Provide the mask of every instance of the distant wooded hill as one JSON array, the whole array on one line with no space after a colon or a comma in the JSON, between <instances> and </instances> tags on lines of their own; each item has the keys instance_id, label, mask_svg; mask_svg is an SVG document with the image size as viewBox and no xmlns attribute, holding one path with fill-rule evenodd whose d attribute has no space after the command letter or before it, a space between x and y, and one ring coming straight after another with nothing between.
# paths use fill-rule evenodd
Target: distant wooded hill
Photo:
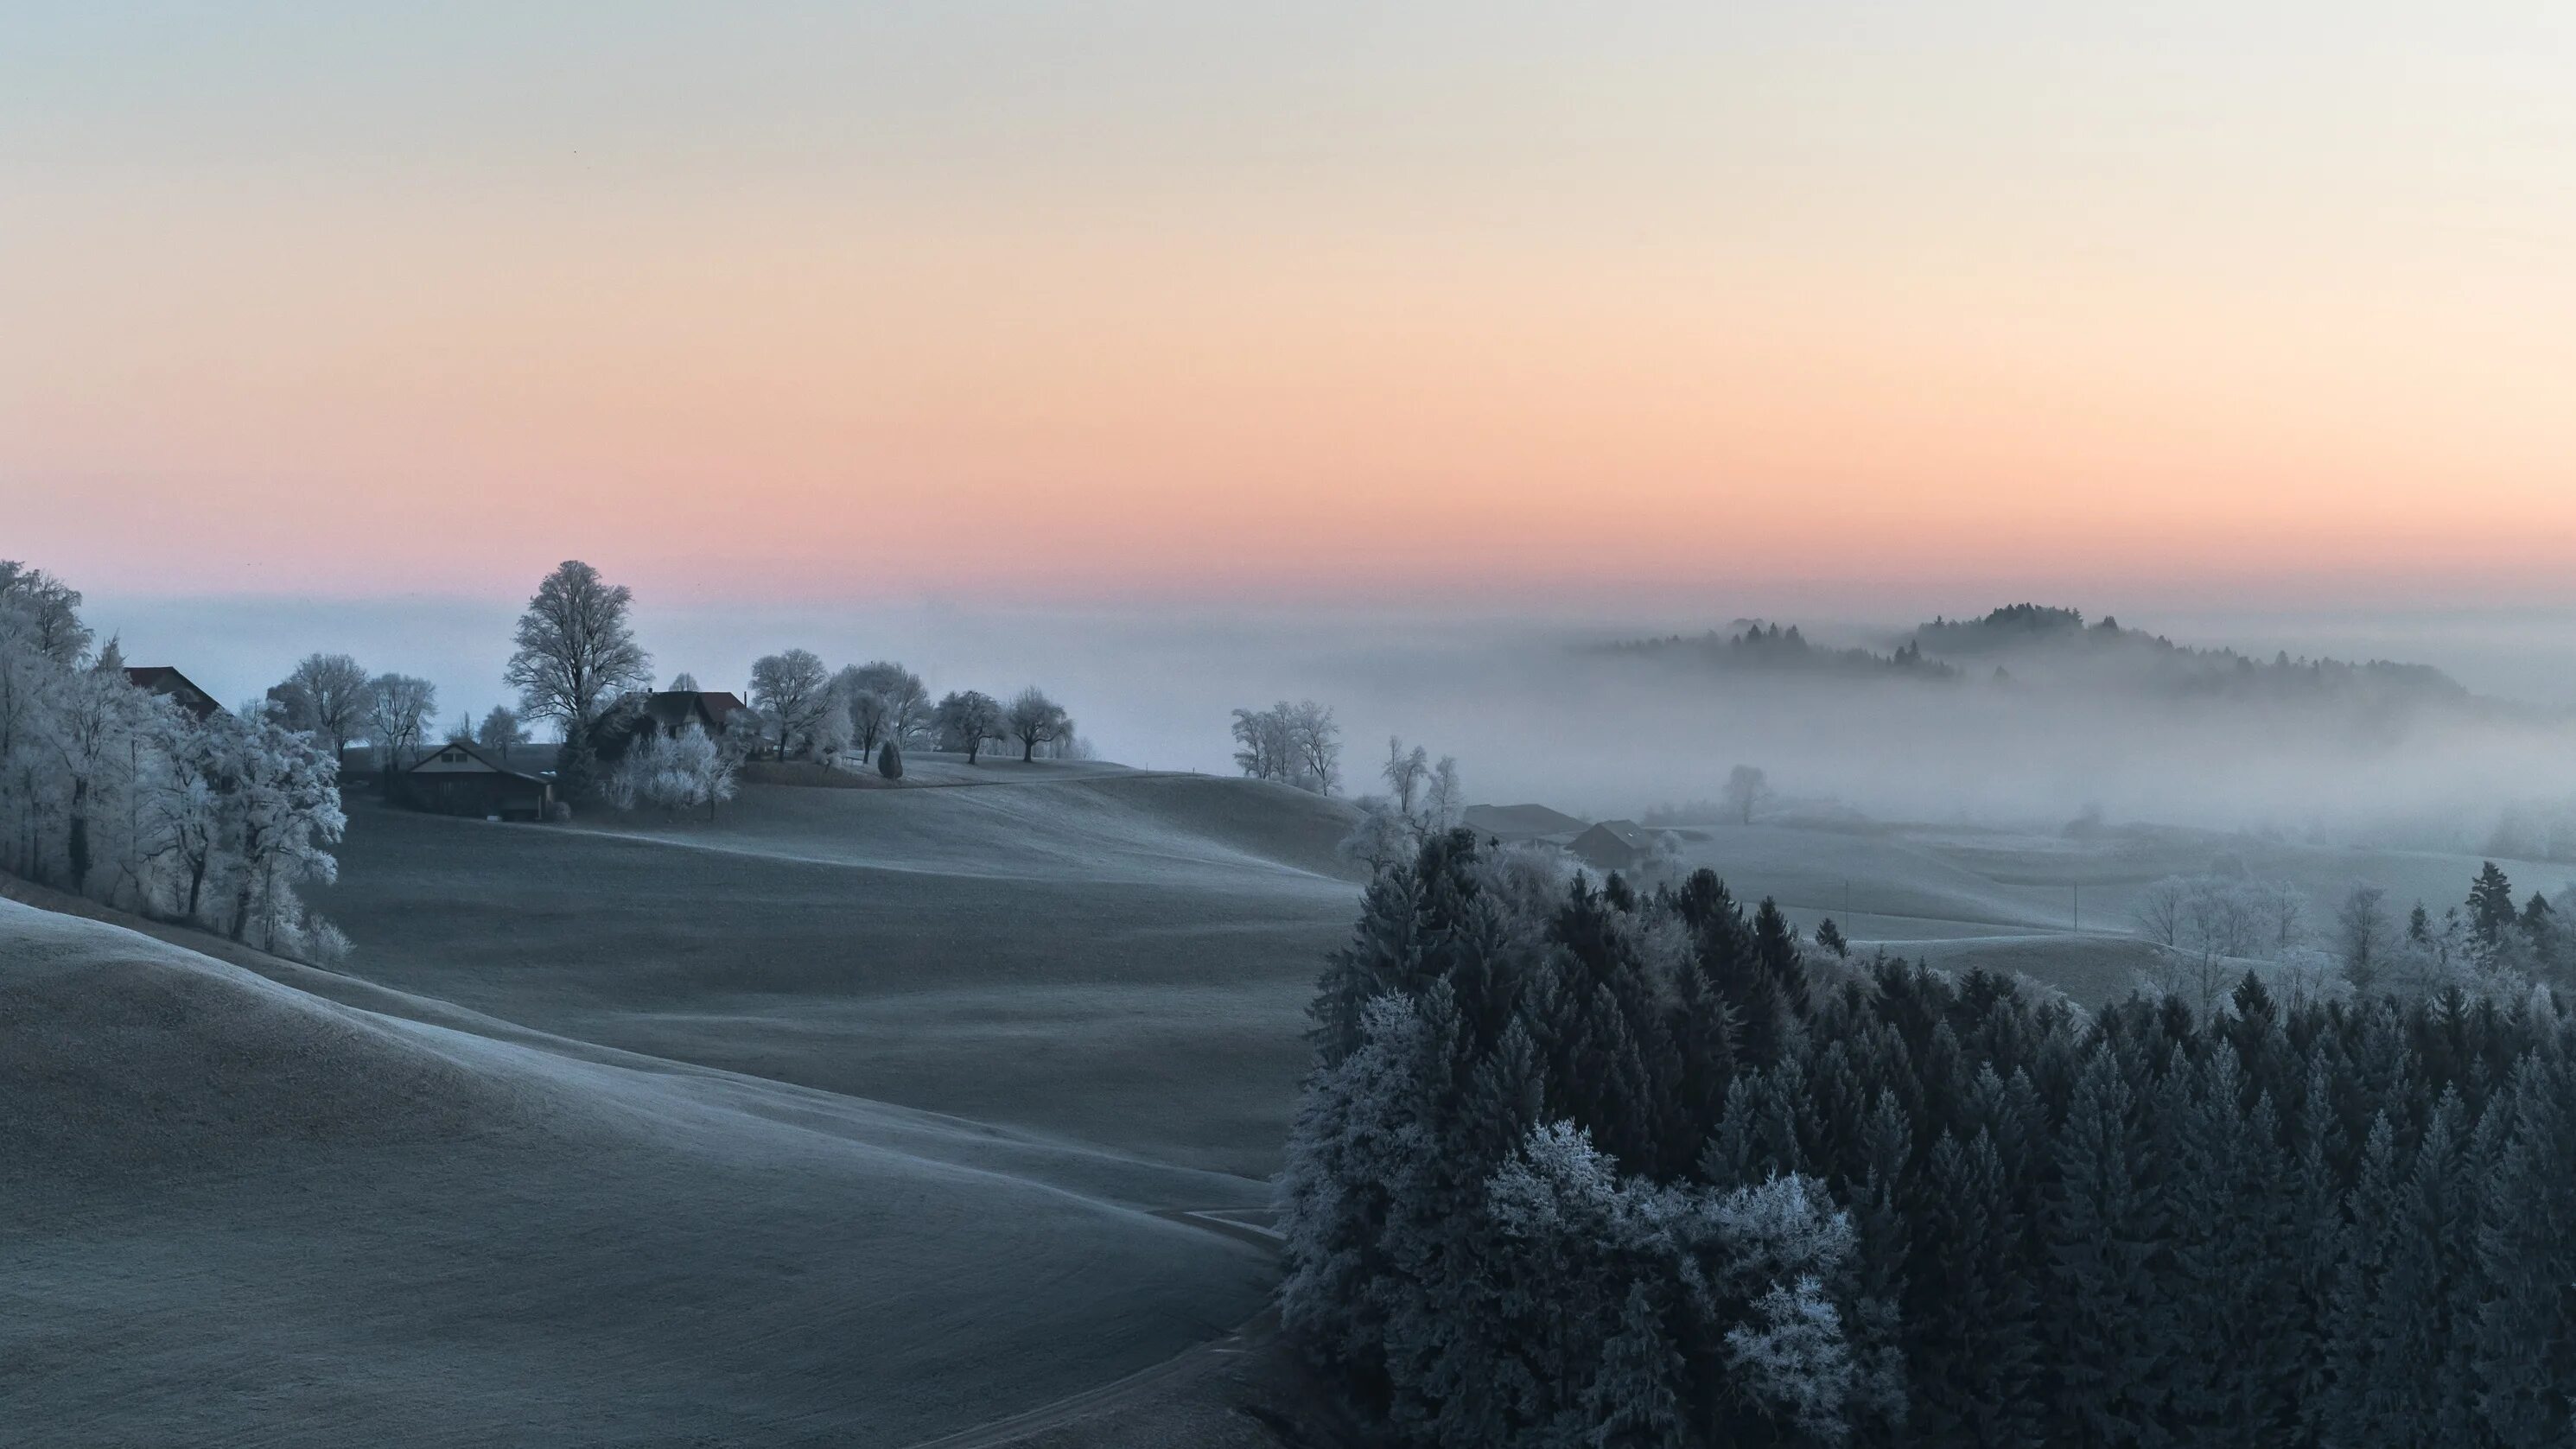
<instances>
[{"instance_id":1,"label":"distant wooded hill","mask_svg":"<svg viewBox=\"0 0 2576 1449\"><path fill-rule=\"evenodd\" d=\"M2437 668L2416 664L2277 656L2267 661L2226 648L2198 648L2122 625L2109 616L2090 624L2079 610L2024 603L1999 608L1976 620L1936 619L1895 637L1888 651L1814 645L1794 626L1750 621L1729 632L1628 641L1608 646L1612 653L1734 670L1872 676L1898 675L1929 680L2063 680L2101 687L2130 687L2164 695L2283 700L2327 700L2384 705L2468 702L2471 693Z\"/></svg>"}]
</instances>

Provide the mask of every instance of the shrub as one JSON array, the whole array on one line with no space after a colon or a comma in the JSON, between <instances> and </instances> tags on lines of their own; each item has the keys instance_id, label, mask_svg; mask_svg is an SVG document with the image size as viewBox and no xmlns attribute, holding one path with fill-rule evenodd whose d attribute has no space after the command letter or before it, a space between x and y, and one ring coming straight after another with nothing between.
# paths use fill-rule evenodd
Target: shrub
<instances>
[{"instance_id":1,"label":"shrub","mask_svg":"<svg viewBox=\"0 0 2576 1449\"><path fill-rule=\"evenodd\" d=\"M895 742L889 738L881 747L877 755L876 767L881 776L889 780L900 780L904 772L902 755Z\"/></svg>"}]
</instances>

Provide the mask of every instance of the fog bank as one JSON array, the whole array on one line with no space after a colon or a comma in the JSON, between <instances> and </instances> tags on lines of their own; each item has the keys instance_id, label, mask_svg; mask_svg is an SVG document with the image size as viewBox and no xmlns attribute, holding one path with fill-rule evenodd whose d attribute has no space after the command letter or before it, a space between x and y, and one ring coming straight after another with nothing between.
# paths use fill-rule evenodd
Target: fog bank
<instances>
[{"instance_id":1,"label":"fog bank","mask_svg":"<svg viewBox=\"0 0 2576 1449\"><path fill-rule=\"evenodd\" d=\"M645 599L634 620L661 679L688 670L706 687L744 689L753 658L791 645L814 649L833 665L891 656L922 672L933 691L1042 684L1066 703L1101 756L1151 768L1231 772L1230 710L1309 696L1335 707L1347 739L1346 789L1367 790L1391 732L1460 758L1474 799L1542 802L1586 816L1634 814L1660 804L1714 798L1735 763L1765 767L1788 806L1810 811L1833 801L1875 818L2048 824L2097 806L2109 819L2477 843L2503 809L2576 797L2576 733L2552 710L2498 708L2343 721L2248 705L1965 678L1946 682L1694 671L1592 652L1610 639L1725 627L1727 617L1573 621L1455 617L1417 621L1356 612L982 608L936 603L831 608L657 607ZM103 598L88 611L103 635L120 632L133 663L175 663L227 701L256 694L308 650L346 650L372 669L421 674L438 684L442 720L507 701L500 680L515 604L415 597L363 602ZM2433 663L2480 691L2563 705L2576 622L2531 616L2234 620L2202 615L2185 628L2151 617L2125 620L2190 643ZM1905 621L1809 623L1819 641L1886 638Z\"/></svg>"}]
</instances>

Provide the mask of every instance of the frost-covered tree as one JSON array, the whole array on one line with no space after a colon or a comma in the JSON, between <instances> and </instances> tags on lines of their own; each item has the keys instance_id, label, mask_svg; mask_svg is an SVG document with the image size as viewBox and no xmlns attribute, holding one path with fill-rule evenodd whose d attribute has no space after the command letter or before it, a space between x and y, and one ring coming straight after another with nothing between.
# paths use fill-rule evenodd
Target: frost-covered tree
<instances>
[{"instance_id":1,"label":"frost-covered tree","mask_svg":"<svg viewBox=\"0 0 2576 1449\"><path fill-rule=\"evenodd\" d=\"M1380 772L1388 786L1390 803L1397 812L1409 818L1417 817L1419 799L1428 787L1431 767L1427 751L1419 744L1407 750L1400 737L1390 736L1388 742L1388 757Z\"/></svg>"},{"instance_id":2,"label":"frost-covered tree","mask_svg":"<svg viewBox=\"0 0 2576 1449\"><path fill-rule=\"evenodd\" d=\"M1724 791L1724 798L1729 812L1742 824L1751 824L1756 812L1772 795L1766 771L1759 767L1740 764L1731 769Z\"/></svg>"},{"instance_id":3,"label":"frost-covered tree","mask_svg":"<svg viewBox=\"0 0 2576 1449\"><path fill-rule=\"evenodd\" d=\"M768 743L781 760L800 755L819 758L833 738L827 731L828 717L842 708L830 691L831 677L819 656L799 648L761 657L752 664L749 704L761 715L768 732ZM847 719L844 713L840 733L846 734Z\"/></svg>"},{"instance_id":4,"label":"frost-covered tree","mask_svg":"<svg viewBox=\"0 0 2576 1449\"><path fill-rule=\"evenodd\" d=\"M1299 703L1289 711L1287 737L1290 748L1292 782L1317 794L1332 795L1341 784L1340 763L1342 750L1339 727L1330 708L1310 700Z\"/></svg>"},{"instance_id":5,"label":"frost-covered tree","mask_svg":"<svg viewBox=\"0 0 2576 1449\"><path fill-rule=\"evenodd\" d=\"M1365 795L1356 801L1357 817L1335 848L1337 858L1374 875L1418 852L1423 838L1420 822L1399 810L1391 798Z\"/></svg>"},{"instance_id":6,"label":"frost-covered tree","mask_svg":"<svg viewBox=\"0 0 2576 1449\"><path fill-rule=\"evenodd\" d=\"M891 706L885 696L869 686L864 670L858 666L846 666L835 674L829 691L847 717L850 742L862 755L873 755L880 744L893 738Z\"/></svg>"},{"instance_id":7,"label":"frost-covered tree","mask_svg":"<svg viewBox=\"0 0 2576 1449\"><path fill-rule=\"evenodd\" d=\"M270 694L284 707L287 728L309 732L332 749L335 761L345 766L347 745L367 729L372 706L371 679L362 666L348 654L308 654Z\"/></svg>"},{"instance_id":8,"label":"frost-covered tree","mask_svg":"<svg viewBox=\"0 0 2576 1449\"><path fill-rule=\"evenodd\" d=\"M76 665L87 651L93 635L78 613L83 600L81 593L49 574L15 561L0 560L0 607L15 617L14 629L27 649L66 668Z\"/></svg>"},{"instance_id":9,"label":"frost-covered tree","mask_svg":"<svg viewBox=\"0 0 2576 1449\"><path fill-rule=\"evenodd\" d=\"M2357 883L2348 890L2335 914L2334 939L2337 956L2345 979L2356 993L2367 997L2382 987L2391 968L2397 942L2386 904L2386 891L2380 887Z\"/></svg>"},{"instance_id":10,"label":"frost-covered tree","mask_svg":"<svg viewBox=\"0 0 2576 1449\"><path fill-rule=\"evenodd\" d=\"M475 742L486 749L498 753L506 763L511 750L528 742L528 733L515 711L503 705L495 705L484 717L475 732Z\"/></svg>"},{"instance_id":11,"label":"frost-covered tree","mask_svg":"<svg viewBox=\"0 0 2576 1449\"><path fill-rule=\"evenodd\" d=\"M1708 871L1653 889L1505 870L1457 831L1389 864L1369 883L1351 944L1331 957L1312 1008L1318 1064L1300 1113L1284 1221L1298 1299L1291 1330L1396 1445L1750 1444L2129 1445L2559 1444L2566 1441L2576 1380L2576 1192L2568 1191L2576 1021L2550 991L2283 1001L2245 970L2219 1013L2143 993L2084 1014L1986 972L1952 978L1900 960L1811 964L1774 905L1748 913Z\"/></svg>"},{"instance_id":12,"label":"frost-covered tree","mask_svg":"<svg viewBox=\"0 0 2576 1449\"><path fill-rule=\"evenodd\" d=\"M875 752L880 744L889 740L907 744L919 738L928 725L932 706L921 677L894 661L879 660L842 669L834 681L851 719L853 743L863 752Z\"/></svg>"},{"instance_id":13,"label":"frost-covered tree","mask_svg":"<svg viewBox=\"0 0 2576 1449\"><path fill-rule=\"evenodd\" d=\"M308 882L326 885L336 878L336 862L327 847L339 841L345 825L338 794L336 765L308 735L286 729L272 709L254 705L225 717L225 815L237 870L230 933L235 941L247 940L256 927L263 949L276 950L282 937L292 942L307 926L294 887Z\"/></svg>"},{"instance_id":14,"label":"frost-covered tree","mask_svg":"<svg viewBox=\"0 0 2576 1449\"><path fill-rule=\"evenodd\" d=\"M934 712L934 723L940 748L946 751L966 754L970 765L977 762L984 745L1002 738L1004 723L1002 707L990 696L977 690L951 691L942 698Z\"/></svg>"},{"instance_id":15,"label":"frost-covered tree","mask_svg":"<svg viewBox=\"0 0 2576 1449\"><path fill-rule=\"evenodd\" d=\"M103 813L117 802L108 797L118 786L111 774L141 722L141 696L120 669L93 668L66 672L54 690L48 736L64 785L65 852L71 891L83 892L98 861L97 828Z\"/></svg>"},{"instance_id":16,"label":"frost-covered tree","mask_svg":"<svg viewBox=\"0 0 2576 1449\"><path fill-rule=\"evenodd\" d=\"M303 959L333 959L347 947L337 931L304 909L295 889L332 876L331 847L341 832L336 760L305 731L289 728L278 705L265 699L203 720L132 685L113 639L93 659L85 652L91 635L77 615L78 594L37 571L0 564L0 866L125 909L204 926Z\"/></svg>"},{"instance_id":17,"label":"frost-covered tree","mask_svg":"<svg viewBox=\"0 0 2576 1449\"><path fill-rule=\"evenodd\" d=\"M435 686L428 680L392 672L380 674L369 684L367 729L377 750L379 770L389 780L418 758L437 712Z\"/></svg>"},{"instance_id":18,"label":"frost-covered tree","mask_svg":"<svg viewBox=\"0 0 2576 1449\"><path fill-rule=\"evenodd\" d=\"M713 820L716 806L735 797L738 762L694 721L667 738L650 731L639 733L611 771L606 785L611 803L623 811L650 807L672 815L703 808Z\"/></svg>"},{"instance_id":19,"label":"frost-covered tree","mask_svg":"<svg viewBox=\"0 0 2576 1449\"><path fill-rule=\"evenodd\" d=\"M1237 764L1248 777L1281 781L1318 794L1332 794L1339 788L1341 748L1339 727L1330 708L1310 700L1294 704L1282 701L1267 710L1235 710L1233 727Z\"/></svg>"},{"instance_id":20,"label":"frost-covered tree","mask_svg":"<svg viewBox=\"0 0 2576 1449\"><path fill-rule=\"evenodd\" d=\"M1454 756L1443 755L1432 770L1424 802L1424 823L1429 831L1444 831L1455 828L1461 823L1466 806L1463 782Z\"/></svg>"},{"instance_id":21,"label":"frost-covered tree","mask_svg":"<svg viewBox=\"0 0 2576 1449\"><path fill-rule=\"evenodd\" d=\"M1272 710L1234 709L1232 734L1237 746L1234 760L1244 775L1252 779L1284 781L1290 777L1290 753L1284 704Z\"/></svg>"},{"instance_id":22,"label":"frost-covered tree","mask_svg":"<svg viewBox=\"0 0 2576 1449\"><path fill-rule=\"evenodd\" d=\"M1005 725L1010 737L1021 742L1024 763L1033 761L1039 748L1058 744L1072 737L1074 725L1066 710L1035 686L1028 686L1016 695L1005 710Z\"/></svg>"},{"instance_id":23,"label":"frost-covered tree","mask_svg":"<svg viewBox=\"0 0 2576 1449\"><path fill-rule=\"evenodd\" d=\"M567 560L542 580L516 627L515 650L504 672L505 681L519 692L523 719L555 721L565 742L558 768L567 793L583 793L591 783L598 744L592 734L603 713L623 692L650 687L650 657L636 642L627 619L633 598L628 587L608 585L587 562Z\"/></svg>"}]
</instances>

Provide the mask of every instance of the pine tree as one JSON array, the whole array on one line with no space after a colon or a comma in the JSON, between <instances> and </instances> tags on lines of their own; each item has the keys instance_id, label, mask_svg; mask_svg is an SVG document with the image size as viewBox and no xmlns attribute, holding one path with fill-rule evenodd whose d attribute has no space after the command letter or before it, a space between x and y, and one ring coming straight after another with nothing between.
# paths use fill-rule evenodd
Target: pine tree
<instances>
[{"instance_id":1,"label":"pine tree","mask_svg":"<svg viewBox=\"0 0 2576 1449\"><path fill-rule=\"evenodd\" d=\"M1792 1021L1802 1021L1812 1010L1807 976L1796 933L1774 900L1766 897L1758 908L1754 924L1754 953Z\"/></svg>"},{"instance_id":2,"label":"pine tree","mask_svg":"<svg viewBox=\"0 0 2576 1449\"><path fill-rule=\"evenodd\" d=\"M2484 1183L2487 1206L2475 1247L2491 1294L2476 1312L2471 1331L2479 1408L2486 1428L2505 1449L2540 1449L2569 1443L2576 1409L2576 1176L2569 1171L2576 1158L2576 1084L2563 1057L2552 1062L2529 1054L2516 1067L2510 1096L2499 1109L2509 1114L2510 1129Z\"/></svg>"},{"instance_id":3,"label":"pine tree","mask_svg":"<svg viewBox=\"0 0 2576 1449\"><path fill-rule=\"evenodd\" d=\"M1604 1346L1601 1362L1583 1396L1581 1416L1587 1422L1579 1442L1590 1449L1685 1449L1692 1442L1681 1387L1685 1365L1666 1332L1652 1294L1643 1282L1631 1285L1616 1332Z\"/></svg>"},{"instance_id":4,"label":"pine tree","mask_svg":"<svg viewBox=\"0 0 2576 1449\"><path fill-rule=\"evenodd\" d=\"M2012 1209L2003 1169L1991 1137L1981 1130L1967 1144L1946 1135L1933 1146L1928 1184L1929 1217L1912 1272L1905 1313L1914 1350L1908 1376L1915 1389L1912 1430L1924 1445L2008 1449L2040 1445L2045 1433L2035 1389L2037 1350L2032 1284L2021 1266L2023 1225Z\"/></svg>"},{"instance_id":5,"label":"pine tree","mask_svg":"<svg viewBox=\"0 0 2576 1449\"><path fill-rule=\"evenodd\" d=\"M2243 1177L2249 1147L2235 1098L2240 1081L2233 1047L2222 1040L2194 1072L2196 1080L2180 1106L2170 1175L2172 1184L2170 1297L2183 1308L2178 1344L2197 1347L2173 1357L2173 1426L2191 1445L2243 1443L2258 1427L2244 1417L2255 1334L2248 1312L2266 1266L2257 1260L2260 1246Z\"/></svg>"},{"instance_id":6,"label":"pine tree","mask_svg":"<svg viewBox=\"0 0 2576 1449\"><path fill-rule=\"evenodd\" d=\"M1339 1061L1318 1071L1303 1099L1281 1179L1280 1198L1287 1226L1280 1300L1283 1324L1347 1373L1367 1398L1383 1404L1387 1391L1383 1282L1388 1272L1386 1232L1400 1185L1432 1145L1424 1119L1426 1030L1412 1001L1387 995L1366 1004L1358 1045Z\"/></svg>"},{"instance_id":7,"label":"pine tree","mask_svg":"<svg viewBox=\"0 0 2576 1449\"><path fill-rule=\"evenodd\" d=\"M2156 1290L2149 1263L2156 1246L2154 1216L2144 1188L2141 1147L2132 1127L2133 1100L2116 1056L2107 1044L2099 1044L2087 1056L2068 1115L2055 1140L2057 1179L2046 1226L2053 1268L2048 1326L2051 1356L2058 1367L2059 1395L2050 1427L2053 1444L2124 1445L2145 1442L2160 1410L2162 1378L2150 1334Z\"/></svg>"},{"instance_id":8,"label":"pine tree","mask_svg":"<svg viewBox=\"0 0 2576 1449\"><path fill-rule=\"evenodd\" d=\"M2472 933L2481 945L2491 948L2503 941L2506 932L2516 925L2520 915L2514 903L2511 885L2505 873L2492 860L2484 863L2472 887L2468 900Z\"/></svg>"},{"instance_id":9,"label":"pine tree","mask_svg":"<svg viewBox=\"0 0 2576 1449\"><path fill-rule=\"evenodd\" d=\"M2403 1390L2384 1369L2398 1346L2388 1341L2382 1301L2399 1253L2402 1181L2394 1126L2384 1112L2374 1118L2362 1153L2360 1177L2346 1199L2345 1233L2330 1310L2327 1405L2320 1414L2321 1438L2329 1444L2372 1445L2410 1442L2412 1426L2403 1420Z\"/></svg>"}]
</instances>

